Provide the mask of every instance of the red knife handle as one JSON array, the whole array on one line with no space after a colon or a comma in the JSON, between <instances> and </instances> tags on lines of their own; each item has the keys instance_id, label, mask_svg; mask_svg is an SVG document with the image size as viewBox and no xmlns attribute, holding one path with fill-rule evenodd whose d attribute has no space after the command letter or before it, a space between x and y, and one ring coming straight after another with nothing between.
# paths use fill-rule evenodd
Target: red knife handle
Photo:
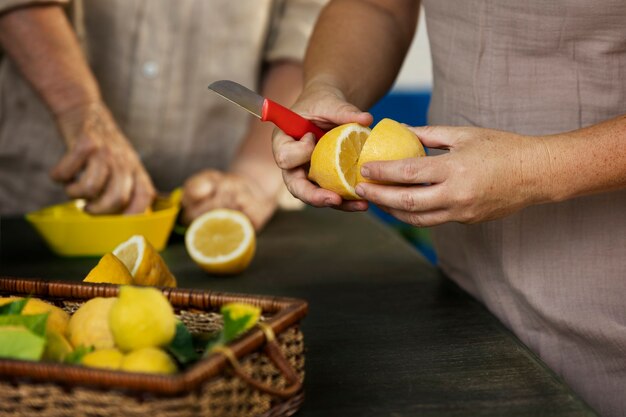
<instances>
[{"instance_id":1,"label":"red knife handle","mask_svg":"<svg viewBox=\"0 0 626 417\"><path fill-rule=\"evenodd\" d=\"M266 98L263 103L261 121L269 121L273 123L285 133L297 140L306 134L310 132L314 134L318 141L326 133L310 121L304 118L296 113L277 103Z\"/></svg>"}]
</instances>

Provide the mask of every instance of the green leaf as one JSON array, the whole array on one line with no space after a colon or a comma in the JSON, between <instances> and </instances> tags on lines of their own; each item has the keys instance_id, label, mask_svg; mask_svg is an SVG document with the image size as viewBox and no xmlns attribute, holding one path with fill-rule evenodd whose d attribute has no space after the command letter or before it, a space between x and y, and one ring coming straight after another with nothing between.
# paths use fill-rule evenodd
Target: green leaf
<instances>
[{"instance_id":1,"label":"green leaf","mask_svg":"<svg viewBox=\"0 0 626 417\"><path fill-rule=\"evenodd\" d=\"M11 314L0 316L0 326L19 326L23 327L37 335L45 338L46 330L46 324L49 312L42 314L29 315Z\"/></svg>"},{"instance_id":2,"label":"green leaf","mask_svg":"<svg viewBox=\"0 0 626 417\"><path fill-rule=\"evenodd\" d=\"M222 330L217 337L209 342L206 349L207 354L217 346L221 346L229 343L251 328L257 323L261 313L259 308L248 304L240 303L230 303L222 306L221 311L223 318L224 325Z\"/></svg>"},{"instance_id":3,"label":"green leaf","mask_svg":"<svg viewBox=\"0 0 626 417\"><path fill-rule=\"evenodd\" d=\"M25 306L28 302L30 298L23 298L0 306L0 316L11 314L20 314Z\"/></svg>"},{"instance_id":4,"label":"green leaf","mask_svg":"<svg viewBox=\"0 0 626 417\"><path fill-rule=\"evenodd\" d=\"M223 306L222 305L221 312L223 316L224 325L223 332L226 343L230 342L254 326L257 322L260 316L261 310L254 306L248 304L238 303L231 303Z\"/></svg>"},{"instance_id":5,"label":"green leaf","mask_svg":"<svg viewBox=\"0 0 626 417\"><path fill-rule=\"evenodd\" d=\"M81 345L76 348L64 358L64 363L77 365L81 364L82 358L86 355L94 350L93 346L87 346Z\"/></svg>"},{"instance_id":6,"label":"green leaf","mask_svg":"<svg viewBox=\"0 0 626 417\"><path fill-rule=\"evenodd\" d=\"M0 357L5 358L27 360L40 360L44 350L46 341L45 337L38 335L22 326L8 325L0 326Z\"/></svg>"},{"instance_id":7,"label":"green leaf","mask_svg":"<svg viewBox=\"0 0 626 417\"><path fill-rule=\"evenodd\" d=\"M182 366L197 360L201 356L195 351L193 337L185 325L181 321L177 321L175 337L172 341L166 348L176 359Z\"/></svg>"}]
</instances>

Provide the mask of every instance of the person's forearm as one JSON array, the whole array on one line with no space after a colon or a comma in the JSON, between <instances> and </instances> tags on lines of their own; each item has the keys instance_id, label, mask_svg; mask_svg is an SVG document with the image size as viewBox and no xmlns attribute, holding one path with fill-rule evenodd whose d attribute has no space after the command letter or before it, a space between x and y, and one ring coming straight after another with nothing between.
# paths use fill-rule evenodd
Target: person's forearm
<instances>
[{"instance_id":1,"label":"person's forearm","mask_svg":"<svg viewBox=\"0 0 626 417\"><path fill-rule=\"evenodd\" d=\"M596 125L570 132L542 137L545 153L549 161L549 172L538 173L542 176L545 200L552 201L560 201L580 196L626 188L626 114Z\"/></svg>"},{"instance_id":2,"label":"person's forearm","mask_svg":"<svg viewBox=\"0 0 626 417\"><path fill-rule=\"evenodd\" d=\"M271 138L274 127L271 123L263 123L254 119L238 153L231 166L231 172L242 174L258 183L265 195L270 196L275 196L281 188L282 182L281 170L276 166L272 152ZM291 61L282 61L271 64L264 77L261 90L263 95L288 107L294 103L302 88L302 65Z\"/></svg>"},{"instance_id":3,"label":"person's forearm","mask_svg":"<svg viewBox=\"0 0 626 417\"><path fill-rule=\"evenodd\" d=\"M94 77L79 46L78 40L60 6L54 5L35 6L16 9L0 16L0 43L8 56L12 59L23 76L36 90L53 114L58 115L76 108L100 101L100 93Z\"/></svg>"},{"instance_id":4,"label":"person's forearm","mask_svg":"<svg viewBox=\"0 0 626 417\"><path fill-rule=\"evenodd\" d=\"M416 0L333 0L321 13L309 45L305 60L305 87L316 85L339 89L348 101L362 109L366 109L388 91L394 81L413 38L417 24L420 1Z\"/></svg>"}]
</instances>

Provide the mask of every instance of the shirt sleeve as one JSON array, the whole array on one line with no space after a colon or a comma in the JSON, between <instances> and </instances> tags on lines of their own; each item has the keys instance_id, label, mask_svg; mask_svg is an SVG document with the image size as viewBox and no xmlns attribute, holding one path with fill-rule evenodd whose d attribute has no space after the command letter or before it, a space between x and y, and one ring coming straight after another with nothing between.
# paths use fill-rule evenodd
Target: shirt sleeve
<instances>
[{"instance_id":1,"label":"shirt sleeve","mask_svg":"<svg viewBox=\"0 0 626 417\"><path fill-rule=\"evenodd\" d=\"M321 10L328 0L283 0L276 2L274 13L271 25L265 53L265 60L269 62L282 59L288 59L302 62L308 41Z\"/></svg>"},{"instance_id":2,"label":"shirt sleeve","mask_svg":"<svg viewBox=\"0 0 626 417\"><path fill-rule=\"evenodd\" d=\"M38 5L51 4L66 5L71 0L0 0L0 13L3 13L12 9L21 7Z\"/></svg>"}]
</instances>

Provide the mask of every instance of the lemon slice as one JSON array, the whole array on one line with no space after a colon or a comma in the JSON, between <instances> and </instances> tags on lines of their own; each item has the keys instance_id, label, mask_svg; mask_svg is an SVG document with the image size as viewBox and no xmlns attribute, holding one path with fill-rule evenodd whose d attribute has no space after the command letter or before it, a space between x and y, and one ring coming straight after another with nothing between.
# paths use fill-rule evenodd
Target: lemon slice
<instances>
[{"instance_id":1,"label":"lemon slice","mask_svg":"<svg viewBox=\"0 0 626 417\"><path fill-rule=\"evenodd\" d=\"M311 157L311 166L308 177L323 188L336 192L345 199L360 199L354 190L357 178L357 164L361 150L371 130L354 122L336 127L325 134L316 145Z\"/></svg>"},{"instance_id":2,"label":"lemon slice","mask_svg":"<svg viewBox=\"0 0 626 417\"><path fill-rule=\"evenodd\" d=\"M137 285L152 286L159 286L176 287L177 283L175 278L160 255L148 241L141 235L135 235L119 245L113 250L113 254L126 265L133 278L133 283Z\"/></svg>"},{"instance_id":3,"label":"lemon slice","mask_svg":"<svg viewBox=\"0 0 626 417\"><path fill-rule=\"evenodd\" d=\"M218 209L207 212L195 219L191 224L185 235L185 244L190 257L202 268L209 273L220 274L234 274L242 272L251 263L256 247L256 240L254 228L246 215L239 211L228 209Z\"/></svg>"}]
</instances>

